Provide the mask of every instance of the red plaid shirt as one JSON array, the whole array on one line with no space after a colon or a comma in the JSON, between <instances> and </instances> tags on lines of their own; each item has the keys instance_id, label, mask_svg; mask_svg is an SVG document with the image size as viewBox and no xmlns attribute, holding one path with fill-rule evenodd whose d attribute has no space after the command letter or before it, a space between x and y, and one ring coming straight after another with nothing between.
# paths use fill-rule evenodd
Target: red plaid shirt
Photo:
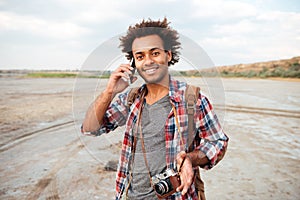
<instances>
[{"instance_id":1,"label":"red plaid shirt","mask_svg":"<svg viewBox=\"0 0 300 200\"><path fill-rule=\"evenodd\" d=\"M138 111L140 104L143 103L139 97L137 97L129 109L127 105L127 99L129 91L120 95L117 100L111 104L106 112L101 128L92 134L97 135L110 132L120 126L125 125L125 133L123 141L122 150L119 163L116 180L116 199L121 199L128 180L130 159L132 158L134 128L137 121ZM207 97L200 91L197 102L194 116L195 128L195 134L198 135L193 142L193 148L201 151L206 155L210 162L202 168L208 169L212 168L216 163L217 157L221 150L226 146L227 146L228 138L222 129ZM171 104L175 107L183 140L186 143L188 136L188 117L185 102L185 98L184 94L186 87L186 83L175 80L170 77L169 93ZM174 115L173 109L168 116L165 127L166 153L166 158L167 168L176 169L176 155L182 150L180 146L180 138ZM185 196L182 196L179 191L166 199L198 199L194 184L192 184ZM141 91L147 88L143 85L139 90Z\"/></svg>"}]
</instances>

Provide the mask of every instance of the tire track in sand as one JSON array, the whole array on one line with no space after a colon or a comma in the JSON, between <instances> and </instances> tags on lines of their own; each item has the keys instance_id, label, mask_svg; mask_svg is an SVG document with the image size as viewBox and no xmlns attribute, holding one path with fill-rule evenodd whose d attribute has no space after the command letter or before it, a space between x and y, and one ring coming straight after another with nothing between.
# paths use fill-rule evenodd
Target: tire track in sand
<instances>
[{"instance_id":1,"label":"tire track in sand","mask_svg":"<svg viewBox=\"0 0 300 200\"><path fill-rule=\"evenodd\" d=\"M75 122L72 119L71 121L67 121L50 126L40 129L23 134L17 137L13 138L4 144L1 144L0 147L0 153L8 150L23 142L24 142L32 137L37 135L43 132L43 131L47 131L52 129L59 128L65 126L70 125Z\"/></svg>"},{"instance_id":2,"label":"tire track in sand","mask_svg":"<svg viewBox=\"0 0 300 200\"><path fill-rule=\"evenodd\" d=\"M72 141L68 144L60 149L58 149L60 155L58 160L48 173L48 174L41 178L31 191L27 196L25 199L28 200L38 199L42 194L45 190L46 194L46 199L49 200L58 200L60 199L58 190L56 176L60 169L64 168L69 162L70 159L77 155L77 154L80 150L84 148L84 145L80 144L80 138L79 138Z\"/></svg>"},{"instance_id":3,"label":"tire track in sand","mask_svg":"<svg viewBox=\"0 0 300 200\"><path fill-rule=\"evenodd\" d=\"M226 105L225 108L226 111L237 112L252 113L254 114L269 115L281 117L300 118L300 111L278 109L266 108L251 107L247 106L231 105ZM220 110L224 109L224 105L223 107L217 104L213 106L217 109L215 110L222 109Z\"/></svg>"}]
</instances>

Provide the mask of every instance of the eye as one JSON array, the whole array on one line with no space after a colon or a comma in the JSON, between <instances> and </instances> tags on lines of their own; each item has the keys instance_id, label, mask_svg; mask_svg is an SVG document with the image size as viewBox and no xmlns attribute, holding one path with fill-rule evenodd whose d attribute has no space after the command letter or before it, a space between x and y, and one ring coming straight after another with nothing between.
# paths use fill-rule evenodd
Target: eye
<instances>
[{"instance_id":1,"label":"eye","mask_svg":"<svg viewBox=\"0 0 300 200\"><path fill-rule=\"evenodd\" d=\"M143 55L136 55L136 60L140 60L139 61L143 59Z\"/></svg>"},{"instance_id":2,"label":"eye","mask_svg":"<svg viewBox=\"0 0 300 200\"><path fill-rule=\"evenodd\" d=\"M152 56L156 56L155 57L160 55L160 52L158 51L153 51L152 54Z\"/></svg>"}]
</instances>

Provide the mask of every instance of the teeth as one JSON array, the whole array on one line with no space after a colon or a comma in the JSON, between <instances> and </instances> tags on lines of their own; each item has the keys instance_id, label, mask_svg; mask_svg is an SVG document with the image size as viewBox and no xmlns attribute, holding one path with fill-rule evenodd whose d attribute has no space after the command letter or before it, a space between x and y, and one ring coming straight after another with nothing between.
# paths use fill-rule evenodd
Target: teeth
<instances>
[{"instance_id":1,"label":"teeth","mask_svg":"<svg viewBox=\"0 0 300 200\"><path fill-rule=\"evenodd\" d=\"M153 73L157 70L155 69L149 69L145 71L147 72L145 73L149 74Z\"/></svg>"}]
</instances>

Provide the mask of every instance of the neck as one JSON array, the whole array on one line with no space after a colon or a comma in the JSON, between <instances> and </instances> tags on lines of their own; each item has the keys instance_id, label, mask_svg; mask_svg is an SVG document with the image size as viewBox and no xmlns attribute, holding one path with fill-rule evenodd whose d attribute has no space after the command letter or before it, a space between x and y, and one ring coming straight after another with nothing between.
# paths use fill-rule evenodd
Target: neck
<instances>
[{"instance_id":1,"label":"neck","mask_svg":"<svg viewBox=\"0 0 300 200\"><path fill-rule=\"evenodd\" d=\"M165 96L169 93L169 85L153 84L147 84L147 88L148 92L146 96L146 100L148 104L152 104L159 100L160 99Z\"/></svg>"}]
</instances>

